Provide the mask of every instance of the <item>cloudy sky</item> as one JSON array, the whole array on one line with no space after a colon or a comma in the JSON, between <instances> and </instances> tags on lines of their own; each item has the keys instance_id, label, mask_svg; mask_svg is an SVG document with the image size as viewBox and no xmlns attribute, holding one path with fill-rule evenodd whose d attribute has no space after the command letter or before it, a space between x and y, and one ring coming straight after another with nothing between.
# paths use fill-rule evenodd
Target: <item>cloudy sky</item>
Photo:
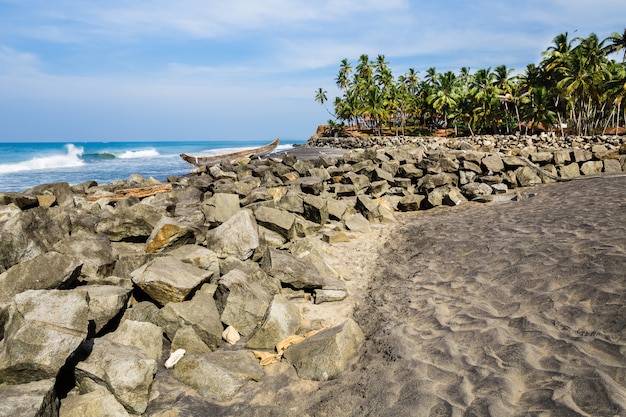
<instances>
[{"instance_id":1,"label":"cloudy sky","mask_svg":"<svg viewBox=\"0 0 626 417\"><path fill-rule=\"evenodd\" d=\"M575 36L586 36L593 31L602 39L616 31L624 31L626 8L625 0L453 0L447 1L383 0L0 0L0 141L68 141L270 139L306 139L330 116L313 98L318 86L326 89L331 100L336 94L334 80L343 57L353 62L364 52L373 59L379 54L385 55L396 77L412 67L422 73L431 66L442 72L467 66L474 70L503 64L521 71L529 63L537 63L555 35L566 31Z\"/></svg>"}]
</instances>

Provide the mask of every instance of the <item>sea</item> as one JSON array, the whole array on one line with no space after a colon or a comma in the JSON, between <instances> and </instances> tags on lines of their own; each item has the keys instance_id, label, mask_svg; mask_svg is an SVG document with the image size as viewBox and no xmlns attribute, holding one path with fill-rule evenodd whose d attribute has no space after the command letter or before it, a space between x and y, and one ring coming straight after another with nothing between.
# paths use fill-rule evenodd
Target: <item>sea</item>
<instances>
[{"instance_id":1,"label":"sea","mask_svg":"<svg viewBox=\"0 0 626 417\"><path fill-rule=\"evenodd\" d=\"M48 142L0 143L0 192L23 191L40 184L56 182L66 182L70 184L78 184L92 179L99 184L105 184L115 180L126 180L133 174L139 174L147 178L151 177L164 182L168 176L182 176L189 173L194 167L181 159L179 155L183 153L195 155L213 155L258 147L271 142L266 139L241 141L225 140L201 141L127 142ZM307 140L282 140L277 150L287 150L298 144L304 144Z\"/></svg>"}]
</instances>

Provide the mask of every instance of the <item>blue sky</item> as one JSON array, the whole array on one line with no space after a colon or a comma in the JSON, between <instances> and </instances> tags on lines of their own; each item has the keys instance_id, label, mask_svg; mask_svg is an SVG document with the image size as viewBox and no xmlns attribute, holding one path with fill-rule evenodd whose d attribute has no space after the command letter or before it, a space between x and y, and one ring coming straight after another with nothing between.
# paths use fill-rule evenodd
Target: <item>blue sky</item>
<instances>
[{"instance_id":1,"label":"blue sky","mask_svg":"<svg viewBox=\"0 0 626 417\"><path fill-rule=\"evenodd\" d=\"M593 31L602 39L616 31L624 31L626 4L625 0L501 0L443 1L387 0L177 0L0 0L0 141L183 140L252 139L306 139L330 116L313 98L318 86L326 89L331 100L337 93L333 82L343 57L353 62L364 52L373 59L379 54L385 55L396 77L412 67L423 73L428 67L456 71L464 65L474 70L503 64L521 71L528 63L537 63L555 35L567 31L573 36L586 36Z\"/></svg>"}]
</instances>

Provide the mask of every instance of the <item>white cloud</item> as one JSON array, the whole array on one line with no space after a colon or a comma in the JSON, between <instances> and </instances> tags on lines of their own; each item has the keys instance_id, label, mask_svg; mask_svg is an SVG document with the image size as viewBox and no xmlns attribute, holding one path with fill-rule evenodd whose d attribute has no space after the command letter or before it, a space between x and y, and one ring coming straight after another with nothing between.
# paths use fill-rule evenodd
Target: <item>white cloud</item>
<instances>
[{"instance_id":1,"label":"white cloud","mask_svg":"<svg viewBox=\"0 0 626 417\"><path fill-rule=\"evenodd\" d=\"M38 72L39 60L34 54L16 50L7 46L0 45L0 74L23 74L25 73L30 74Z\"/></svg>"}]
</instances>

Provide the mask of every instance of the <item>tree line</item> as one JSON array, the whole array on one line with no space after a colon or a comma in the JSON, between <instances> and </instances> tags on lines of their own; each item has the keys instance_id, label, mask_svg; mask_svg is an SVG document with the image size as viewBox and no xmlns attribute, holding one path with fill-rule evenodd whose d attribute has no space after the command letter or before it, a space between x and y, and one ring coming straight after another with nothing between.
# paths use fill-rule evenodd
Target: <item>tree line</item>
<instances>
[{"instance_id":1,"label":"tree line","mask_svg":"<svg viewBox=\"0 0 626 417\"><path fill-rule=\"evenodd\" d=\"M315 100L326 107L333 118L328 121L327 133L345 133L345 129L369 130L376 134L383 134L384 130L404 135L408 131L419 129L454 129L454 134L509 133L521 130L524 134L538 129L582 135L596 134L618 129L626 120L625 107L622 102L626 93L626 28L623 33L614 33L602 41L593 33L586 37L570 38L567 32L558 35L543 53L540 64L528 64L522 73L513 76L514 69L502 65L470 71L466 66L455 72L439 72L433 67L427 69L422 79L414 68L395 78L384 55L379 55L372 61L367 54L361 55L354 67L347 58L342 60L335 82L342 95L334 99L332 111L327 108L327 93L322 87L316 92ZM617 53L621 55L621 61L609 58Z\"/></svg>"}]
</instances>

